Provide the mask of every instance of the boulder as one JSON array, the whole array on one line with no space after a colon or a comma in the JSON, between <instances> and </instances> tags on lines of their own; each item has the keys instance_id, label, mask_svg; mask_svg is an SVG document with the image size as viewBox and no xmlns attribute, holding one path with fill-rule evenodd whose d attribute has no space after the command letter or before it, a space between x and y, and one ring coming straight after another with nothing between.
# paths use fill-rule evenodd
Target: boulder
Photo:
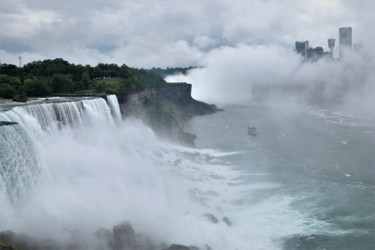
<instances>
[{"instance_id":1,"label":"boulder","mask_svg":"<svg viewBox=\"0 0 375 250\"><path fill-rule=\"evenodd\" d=\"M18 124L16 122L2 121L0 121L0 126L5 126Z\"/></svg>"},{"instance_id":2,"label":"boulder","mask_svg":"<svg viewBox=\"0 0 375 250\"><path fill-rule=\"evenodd\" d=\"M173 244L168 248L162 250L191 250L189 247L182 245L177 244Z\"/></svg>"},{"instance_id":3,"label":"boulder","mask_svg":"<svg viewBox=\"0 0 375 250\"><path fill-rule=\"evenodd\" d=\"M211 222L215 224L216 224L220 221L212 214L208 213L207 212L204 216Z\"/></svg>"},{"instance_id":4,"label":"boulder","mask_svg":"<svg viewBox=\"0 0 375 250\"><path fill-rule=\"evenodd\" d=\"M124 223L119 225L114 226L113 229L114 249L117 250L131 250L135 249L136 237L135 232L133 228L128 221Z\"/></svg>"},{"instance_id":5,"label":"boulder","mask_svg":"<svg viewBox=\"0 0 375 250\"><path fill-rule=\"evenodd\" d=\"M22 234L18 234L12 231L8 230L0 233L0 241L3 242L4 242L12 246L14 250L15 249L19 249L17 248L24 249L22 248L29 249L35 249L36 247L36 242L32 240L29 236Z\"/></svg>"}]
</instances>

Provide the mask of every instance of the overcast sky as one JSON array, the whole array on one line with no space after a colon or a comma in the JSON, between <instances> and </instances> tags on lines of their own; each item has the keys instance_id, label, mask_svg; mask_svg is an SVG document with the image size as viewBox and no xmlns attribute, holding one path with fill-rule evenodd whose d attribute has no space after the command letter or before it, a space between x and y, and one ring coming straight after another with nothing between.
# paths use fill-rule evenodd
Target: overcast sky
<instances>
[{"instance_id":1,"label":"overcast sky","mask_svg":"<svg viewBox=\"0 0 375 250\"><path fill-rule=\"evenodd\" d=\"M74 63L95 65L99 62L125 64L135 67L158 67L200 65L208 55L218 48L235 47L241 45L253 46L262 45L277 45L292 50L295 40L309 40L311 46L323 46L326 50L328 37L338 38L338 28L344 26L353 26L353 42L363 42L364 46L374 44L372 31L374 20L375 1L370 0L188 0L65 0L0 0L0 62L18 64L18 57L21 55L24 63L36 60L61 57Z\"/></svg>"}]
</instances>

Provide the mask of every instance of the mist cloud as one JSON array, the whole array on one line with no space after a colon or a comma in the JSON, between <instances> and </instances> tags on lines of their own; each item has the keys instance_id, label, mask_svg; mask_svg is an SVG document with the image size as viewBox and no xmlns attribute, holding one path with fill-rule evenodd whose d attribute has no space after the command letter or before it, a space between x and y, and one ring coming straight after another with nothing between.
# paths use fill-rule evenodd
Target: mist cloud
<instances>
[{"instance_id":1,"label":"mist cloud","mask_svg":"<svg viewBox=\"0 0 375 250\"><path fill-rule=\"evenodd\" d=\"M341 60L324 58L315 62L303 62L303 58L291 50L279 45L253 46L241 44L233 47L223 47L212 51L203 59L204 67L192 70L186 75L169 76L166 80L173 82L193 82L193 96L197 99L220 104L233 104L255 102L265 102L275 104L299 104L344 109L353 113L365 115L375 115L373 98L371 93L375 92L375 67L371 51L365 49L361 51L346 51L345 56Z\"/></svg>"}]
</instances>

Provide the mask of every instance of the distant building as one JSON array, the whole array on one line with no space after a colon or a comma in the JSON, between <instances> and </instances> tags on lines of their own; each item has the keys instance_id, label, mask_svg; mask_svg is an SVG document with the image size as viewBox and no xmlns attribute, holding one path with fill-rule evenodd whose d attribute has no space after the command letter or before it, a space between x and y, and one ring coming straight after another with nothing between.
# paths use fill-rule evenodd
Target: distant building
<instances>
[{"instance_id":1,"label":"distant building","mask_svg":"<svg viewBox=\"0 0 375 250\"><path fill-rule=\"evenodd\" d=\"M340 59L343 55L344 51L348 49L352 49L352 27L341 27L343 28L339 28L339 53Z\"/></svg>"},{"instance_id":2,"label":"distant building","mask_svg":"<svg viewBox=\"0 0 375 250\"><path fill-rule=\"evenodd\" d=\"M299 54L303 56L305 60L303 61L316 61L324 56L324 51L322 47L310 48L309 45L309 41L296 41L295 44L295 51Z\"/></svg>"},{"instance_id":3,"label":"distant building","mask_svg":"<svg viewBox=\"0 0 375 250\"><path fill-rule=\"evenodd\" d=\"M316 61L323 57L324 53L324 51L322 47L318 47L314 48L311 48L307 49L307 57L309 60Z\"/></svg>"},{"instance_id":4,"label":"distant building","mask_svg":"<svg viewBox=\"0 0 375 250\"><path fill-rule=\"evenodd\" d=\"M329 38L328 41L328 46L330 50L330 53L332 59L333 57L333 50L335 46L335 39L333 38Z\"/></svg>"},{"instance_id":5,"label":"distant building","mask_svg":"<svg viewBox=\"0 0 375 250\"><path fill-rule=\"evenodd\" d=\"M302 56L306 58L307 56L307 51L309 48L309 42L307 41L296 41L295 44L295 49L297 53L302 55Z\"/></svg>"}]
</instances>

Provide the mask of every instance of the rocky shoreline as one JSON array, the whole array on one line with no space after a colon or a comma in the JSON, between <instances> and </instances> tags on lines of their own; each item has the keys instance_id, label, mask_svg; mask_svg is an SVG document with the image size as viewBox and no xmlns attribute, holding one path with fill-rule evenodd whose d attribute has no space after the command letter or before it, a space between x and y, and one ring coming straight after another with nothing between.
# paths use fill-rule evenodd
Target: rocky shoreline
<instances>
[{"instance_id":1,"label":"rocky shoreline","mask_svg":"<svg viewBox=\"0 0 375 250\"><path fill-rule=\"evenodd\" d=\"M163 242L156 242L142 233L137 233L129 222L125 222L120 224L113 226L112 230L101 228L92 234L90 238L80 237L78 233L74 232L71 232L71 237L69 240L62 242L49 238L41 239L37 239L23 233L16 233L9 230L0 232L0 250L213 250L207 243L204 247L188 246L174 243L169 245ZM215 224L219 223L219 221L213 214L205 214L206 219ZM229 218L225 217L221 220L229 227L233 226Z\"/></svg>"}]
</instances>

